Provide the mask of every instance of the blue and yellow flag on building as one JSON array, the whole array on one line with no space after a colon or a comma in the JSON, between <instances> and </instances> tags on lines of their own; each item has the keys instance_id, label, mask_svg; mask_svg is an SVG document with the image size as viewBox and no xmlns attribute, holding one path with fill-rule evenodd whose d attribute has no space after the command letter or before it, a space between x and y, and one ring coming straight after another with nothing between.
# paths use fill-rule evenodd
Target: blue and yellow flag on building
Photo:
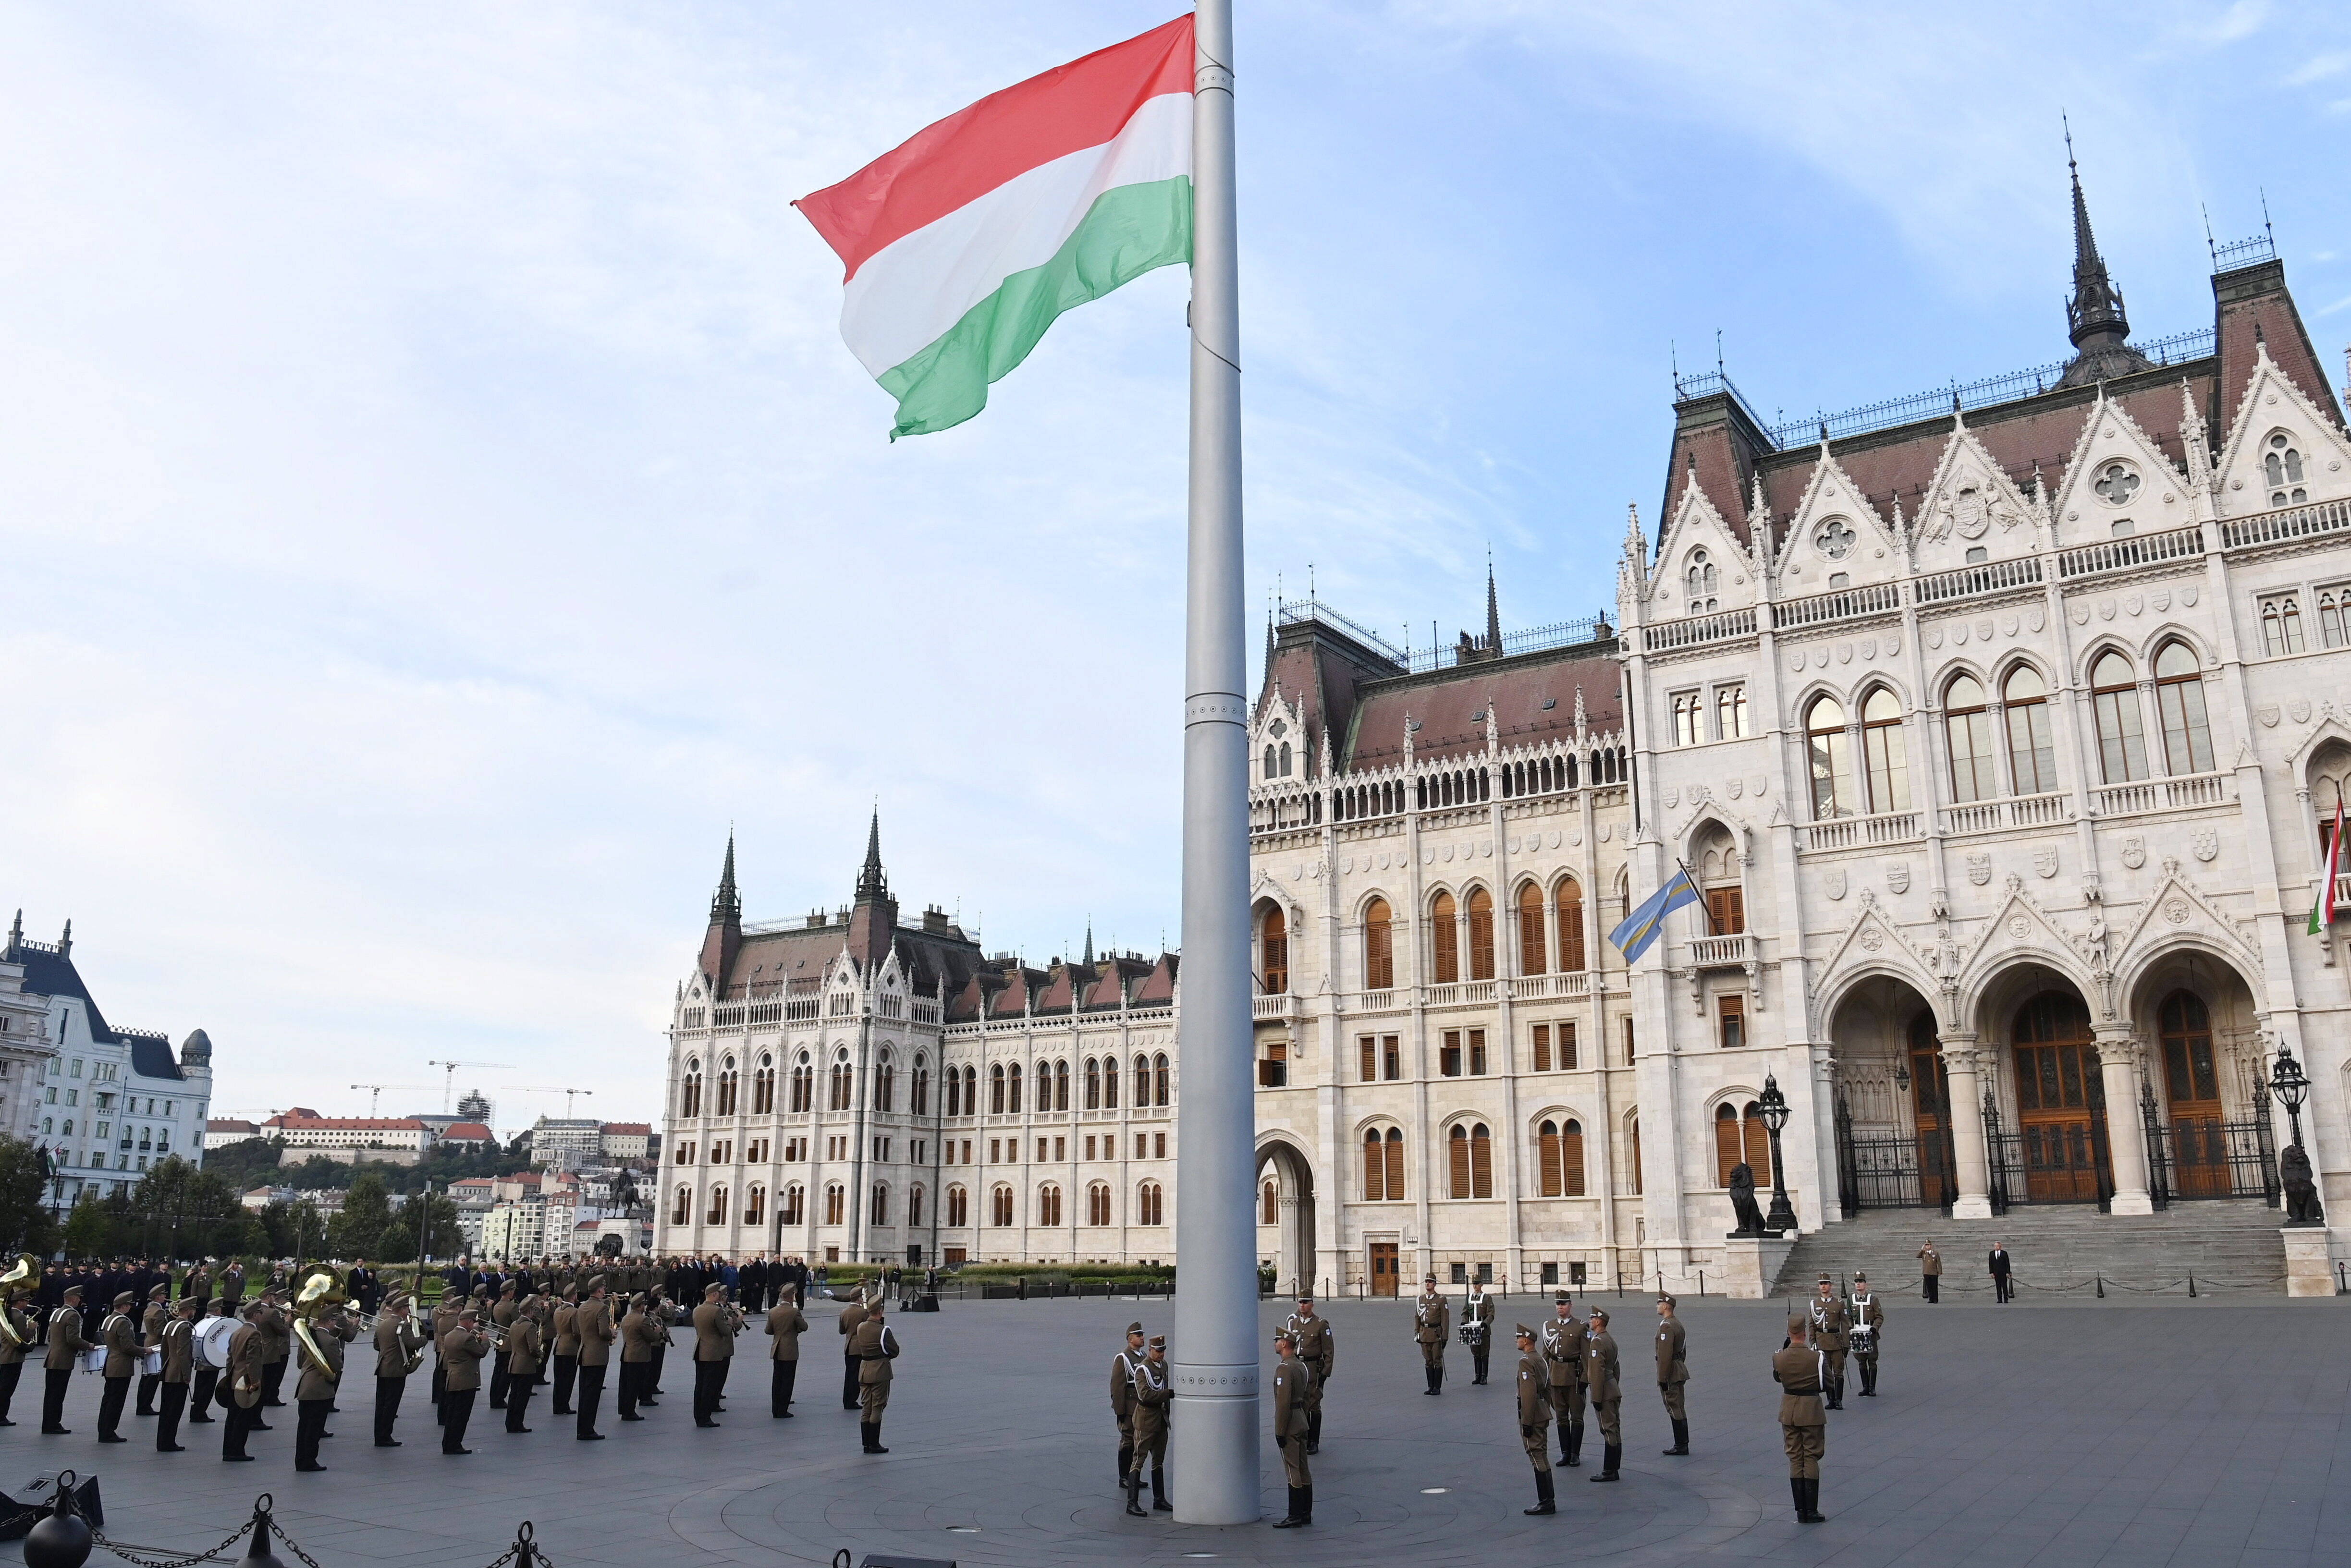
<instances>
[{"instance_id":1,"label":"blue and yellow flag on building","mask_svg":"<svg viewBox=\"0 0 2351 1568\"><path fill-rule=\"evenodd\" d=\"M1703 901L1700 892L1686 867L1678 867L1674 876L1656 893L1633 910L1611 934L1610 940L1622 950L1628 963L1637 960L1661 935L1665 917L1677 909Z\"/></svg>"}]
</instances>

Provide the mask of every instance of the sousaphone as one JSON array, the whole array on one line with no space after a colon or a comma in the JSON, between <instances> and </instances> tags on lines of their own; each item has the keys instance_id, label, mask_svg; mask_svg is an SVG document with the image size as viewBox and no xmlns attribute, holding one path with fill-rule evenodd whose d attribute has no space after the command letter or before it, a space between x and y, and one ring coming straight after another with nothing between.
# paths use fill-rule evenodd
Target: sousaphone
<instances>
[{"instance_id":1,"label":"sousaphone","mask_svg":"<svg viewBox=\"0 0 2351 1568\"><path fill-rule=\"evenodd\" d=\"M340 1376L335 1366L325 1356L313 1334L314 1324L342 1306L348 1299L342 1277L329 1265L315 1265L302 1279L296 1294L294 1334L311 1357L319 1370L331 1380Z\"/></svg>"},{"instance_id":2,"label":"sousaphone","mask_svg":"<svg viewBox=\"0 0 2351 1568\"><path fill-rule=\"evenodd\" d=\"M0 1299L9 1310L0 1312L0 1333L20 1346L26 1342L16 1328L13 1309L38 1286L41 1269L37 1259L29 1253L20 1253L4 1273L0 1272Z\"/></svg>"}]
</instances>

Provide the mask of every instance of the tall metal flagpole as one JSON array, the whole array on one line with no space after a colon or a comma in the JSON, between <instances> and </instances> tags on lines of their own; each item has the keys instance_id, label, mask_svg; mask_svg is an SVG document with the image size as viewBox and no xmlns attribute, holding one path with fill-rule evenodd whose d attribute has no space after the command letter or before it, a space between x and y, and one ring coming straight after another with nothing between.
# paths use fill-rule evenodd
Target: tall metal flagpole
<instances>
[{"instance_id":1,"label":"tall metal flagpole","mask_svg":"<svg viewBox=\"0 0 2351 1568\"><path fill-rule=\"evenodd\" d=\"M1231 0L1200 0L1196 12L1196 96L1193 153L1194 215L1183 839L1182 1004L1176 1238L1179 1273L1173 1321L1173 1500L1178 1522L1223 1525L1259 1519L1257 1280L1251 1196L1255 1171L1248 899L1245 660Z\"/></svg>"}]
</instances>

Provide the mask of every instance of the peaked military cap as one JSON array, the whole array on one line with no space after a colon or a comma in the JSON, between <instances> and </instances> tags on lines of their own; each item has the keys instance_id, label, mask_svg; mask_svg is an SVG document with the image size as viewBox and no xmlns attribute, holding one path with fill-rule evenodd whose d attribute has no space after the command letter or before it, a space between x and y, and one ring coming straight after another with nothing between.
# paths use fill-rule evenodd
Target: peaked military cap
<instances>
[{"instance_id":1,"label":"peaked military cap","mask_svg":"<svg viewBox=\"0 0 2351 1568\"><path fill-rule=\"evenodd\" d=\"M1140 1334L1144 1332L1143 1324L1139 1321L1131 1322L1125 1332L1130 1334Z\"/></svg>"}]
</instances>

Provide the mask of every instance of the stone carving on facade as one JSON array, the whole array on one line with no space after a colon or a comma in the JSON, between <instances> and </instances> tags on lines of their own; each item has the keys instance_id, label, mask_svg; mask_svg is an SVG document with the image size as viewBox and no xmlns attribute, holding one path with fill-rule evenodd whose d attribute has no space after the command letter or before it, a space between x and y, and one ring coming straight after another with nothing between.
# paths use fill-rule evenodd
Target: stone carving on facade
<instances>
[{"instance_id":1,"label":"stone carving on facade","mask_svg":"<svg viewBox=\"0 0 2351 1568\"><path fill-rule=\"evenodd\" d=\"M1827 897L1832 900L1843 900L1848 890L1848 877L1845 868L1838 867L1830 869L1823 875L1823 885Z\"/></svg>"},{"instance_id":2,"label":"stone carving on facade","mask_svg":"<svg viewBox=\"0 0 2351 1568\"><path fill-rule=\"evenodd\" d=\"M2196 830L2192 839L2191 846L2195 858L2200 862L2209 863L2217 857L2219 843L2217 832L2210 827Z\"/></svg>"},{"instance_id":3,"label":"stone carving on facade","mask_svg":"<svg viewBox=\"0 0 2351 1568\"><path fill-rule=\"evenodd\" d=\"M2273 728L2278 724L2282 716L2279 705L2274 703L2259 704L2255 710L2255 717L2263 727Z\"/></svg>"},{"instance_id":4,"label":"stone carving on facade","mask_svg":"<svg viewBox=\"0 0 2351 1568\"><path fill-rule=\"evenodd\" d=\"M2296 698L2287 703L2287 716L2296 724L2307 723L2313 711L2312 703L2306 699Z\"/></svg>"},{"instance_id":5,"label":"stone carving on facade","mask_svg":"<svg viewBox=\"0 0 2351 1568\"><path fill-rule=\"evenodd\" d=\"M1991 858L1990 853L1970 853L1966 857L1966 867L1969 879L1973 885L1980 887L1988 885L1991 879L1992 868Z\"/></svg>"},{"instance_id":6,"label":"stone carving on facade","mask_svg":"<svg viewBox=\"0 0 2351 1568\"><path fill-rule=\"evenodd\" d=\"M2035 873L2043 879L2053 877L2059 867L2059 853L2055 846L2044 846L2034 849L2032 861Z\"/></svg>"},{"instance_id":7,"label":"stone carving on facade","mask_svg":"<svg viewBox=\"0 0 2351 1568\"><path fill-rule=\"evenodd\" d=\"M2120 852L2120 859L2126 867L2133 870L2140 869L2146 862L2146 852L2144 837L2131 835L2123 838Z\"/></svg>"},{"instance_id":8,"label":"stone carving on facade","mask_svg":"<svg viewBox=\"0 0 2351 1568\"><path fill-rule=\"evenodd\" d=\"M1725 781L1726 794L1734 801L1741 798L1744 789L1744 782L1740 776L1734 775Z\"/></svg>"},{"instance_id":9,"label":"stone carving on facade","mask_svg":"<svg viewBox=\"0 0 2351 1568\"><path fill-rule=\"evenodd\" d=\"M1769 779L1767 774L1759 773L1751 776L1749 781L1749 786L1752 794L1760 799L1768 793Z\"/></svg>"},{"instance_id":10,"label":"stone carving on facade","mask_svg":"<svg viewBox=\"0 0 2351 1568\"><path fill-rule=\"evenodd\" d=\"M1888 888L1894 893L1899 895L1907 892L1910 885L1910 868L1907 864L1896 862L1886 866L1886 873Z\"/></svg>"}]
</instances>

